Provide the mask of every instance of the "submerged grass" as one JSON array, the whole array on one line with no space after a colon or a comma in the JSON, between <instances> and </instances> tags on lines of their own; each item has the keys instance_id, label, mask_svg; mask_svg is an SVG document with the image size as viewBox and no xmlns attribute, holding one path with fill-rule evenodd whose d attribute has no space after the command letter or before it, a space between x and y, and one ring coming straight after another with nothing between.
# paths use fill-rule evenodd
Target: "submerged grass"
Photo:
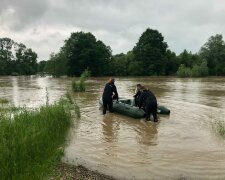
<instances>
[{"instance_id":1,"label":"submerged grass","mask_svg":"<svg viewBox=\"0 0 225 180\"><path fill-rule=\"evenodd\" d=\"M70 93L68 92L67 91L66 96L70 104L74 105L75 115L76 113L77 118L80 118L81 114L80 116L80 108L77 104L75 100L72 98Z\"/></svg>"},{"instance_id":2,"label":"submerged grass","mask_svg":"<svg viewBox=\"0 0 225 180\"><path fill-rule=\"evenodd\" d=\"M5 104L9 103L9 100L4 98L0 98L0 104Z\"/></svg>"},{"instance_id":3,"label":"submerged grass","mask_svg":"<svg viewBox=\"0 0 225 180\"><path fill-rule=\"evenodd\" d=\"M216 120L212 125L212 126L216 133L217 134L222 137L225 138L225 121L221 120Z\"/></svg>"},{"instance_id":4,"label":"submerged grass","mask_svg":"<svg viewBox=\"0 0 225 180\"><path fill-rule=\"evenodd\" d=\"M72 90L75 92L83 92L87 89L86 88L85 82L87 77L90 77L90 71L89 71L86 69L81 75L79 82L76 82L74 79L72 82Z\"/></svg>"},{"instance_id":5,"label":"submerged grass","mask_svg":"<svg viewBox=\"0 0 225 180\"><path fill-rule=\"evenodd\" d=\"M48 171L53 165L59 161L60 157L63 153L63 149L62 146L65 140L71 121L70 110L67 109L68 105L65 105L66 102L61 100L61 101L53 105L48 105L44 106L37 110L32 111L24 110L20 114L15 114L13 118L6 116L2 115L0 121L0 179L43 179Z\"/></svg>"}]
</instances>

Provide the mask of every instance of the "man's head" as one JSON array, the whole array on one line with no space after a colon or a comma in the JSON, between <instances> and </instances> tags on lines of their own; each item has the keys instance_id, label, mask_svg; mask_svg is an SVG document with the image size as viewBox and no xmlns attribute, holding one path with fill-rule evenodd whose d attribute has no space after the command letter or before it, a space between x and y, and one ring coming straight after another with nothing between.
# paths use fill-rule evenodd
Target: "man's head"
<instances>
[{"instance_id":1,"label":"man's head","mask_svg":"<svg viewBox=\"0 0 225 180\"><path fill-rule=\"evenodd\" d=\"M108 82L111 84L114 84L115 80L114 78L110 78Z\"/></svg>"},{"instance_id":2,"label":"man's head","mask_svg":"<svg viewBox=\"0 0 225 180\"><path fill-rule=\"evenodd\" d=\"M136 86L138 90L140 90L142 86L141 84L137 84Z\"/></svg>"},{"instance_id":3,"label":"man's head","mask_svg":"<svg viewBox=\"0 0 225 180\"><path fill-rule=\"evenodd\" d=\"M140 89L141 92L145 91L147 89L143 86L141 86Z\"/></svg>"}]
</instances>

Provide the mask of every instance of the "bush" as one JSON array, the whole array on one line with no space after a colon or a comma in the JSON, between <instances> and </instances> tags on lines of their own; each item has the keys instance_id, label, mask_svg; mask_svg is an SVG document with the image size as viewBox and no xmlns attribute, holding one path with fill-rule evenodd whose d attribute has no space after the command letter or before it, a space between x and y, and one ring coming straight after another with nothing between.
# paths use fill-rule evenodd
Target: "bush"
<instances>
[{"instance_id":1,"label":"bush","mask_svg":"<svg viewBox=\"0 0 225 180\"><path fill-rule=\"evenodd\" d=\"M192 69L192 77L204 77L208 75L208 70L207 63L208 62L204 61L199 65L194 65Z\"/></svg>"},{"instance_id":2,"label":"bush","mask_svg":"<svg viewBox=\"0 0 225 180\"><path fill-rule=\"evenodd\" d=\"M187 67L183 64L182 63L178 69L177 74L179 77L191 77L192 71L191 73L191 69Z\"/></svg>"},{"instance_id":3,"label":"bush","mask_svg":"<svg viewBox=\"0 0 225 180\"><path fill-rule=\"evenodd\" d=\"M90 76L90 71L86 70L81 74L81 76L79 82L76 82L74 79L72 82L72 88L74 92L82 92L86 90L86 88L85 84L86 78Z\"/></svg>"},{"instance_id":4,"label":"bush","mask_svg":"<svg viewBox=\"0 0 225 180\"><path fill-rule=\"evenodd\" d=\"M203 60L203 62L199 65L196 64L192 66L194 67L192 68L187 67L183 64L181 64L177 72L177 75L180 77L204 77L208 75L208 71L207 62Z\"/></svg>"}]
</instances>

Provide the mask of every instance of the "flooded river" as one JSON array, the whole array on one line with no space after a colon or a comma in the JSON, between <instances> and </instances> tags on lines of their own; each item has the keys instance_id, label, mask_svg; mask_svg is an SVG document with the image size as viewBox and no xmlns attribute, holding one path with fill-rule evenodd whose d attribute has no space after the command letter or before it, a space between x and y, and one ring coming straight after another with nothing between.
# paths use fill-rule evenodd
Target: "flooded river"
<instances>
[{"instance_id":1,"label":"flooded river","mask_svg":"<svg viewBox=\"0 0 225 180\"><path fill-rule=\"evenodd\" d=\"M88 81L87 92L83 93L74 93L73 95L81 109L81 118L75 121L74 126L71 130L67 148L65 150L65 155L63 161L73 164L81 164L94 170L123 179L225 179L225 142L222 138L218 137L212 129L211 124L216 120L224 120L225 96L225 78L204 78L188 79L156 77L128 78L122 77L116 79L116 84L119 96L130 98L134 95L135 84L139 83L143 84L154 92L158 99L158 103L165 106L171 110L171 115L160 115L160 119L158 123L146 122L142 119L135 119L114 113L108 113L104 116L99 108L98 101L102 94L103 87L108 78L92 78ZM51 104L67 91L72 79L64 78L56 78L31 76L29 77L0 77L0 97L8 99L17 106L37 107L49 100Z\"/></svg>"}]
</instances>

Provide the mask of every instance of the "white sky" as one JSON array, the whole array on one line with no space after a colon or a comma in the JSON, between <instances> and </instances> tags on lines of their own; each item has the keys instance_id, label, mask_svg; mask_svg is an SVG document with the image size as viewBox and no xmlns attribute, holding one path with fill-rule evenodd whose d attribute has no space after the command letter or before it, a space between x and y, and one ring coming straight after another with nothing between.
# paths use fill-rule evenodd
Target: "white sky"
<instances>
[{"instance_id":1,"label":"white sky","mask_svg":"<svg viewBox=\"0 0 225 180\"><path fill-rule=\"evenodd\" d=\"M111 47L113 54L121 53L125 53L134 47L142 33L148 28L157 29L164 36L165 40L168 44L170 49L178 54L185 49L194 53L198 51L202 45L206 42L210 36L217 34L221 34L225 36L225 0L107 0L15 0L0 0L0 38L8 37L31 48L38 53L39 60L48 59L51 52L58 52L60 47L65 43L63 41L69 37L71 33L79 31L90 32L99 40L103 41L106 45Z\"/></svg>"}]
</instances>

